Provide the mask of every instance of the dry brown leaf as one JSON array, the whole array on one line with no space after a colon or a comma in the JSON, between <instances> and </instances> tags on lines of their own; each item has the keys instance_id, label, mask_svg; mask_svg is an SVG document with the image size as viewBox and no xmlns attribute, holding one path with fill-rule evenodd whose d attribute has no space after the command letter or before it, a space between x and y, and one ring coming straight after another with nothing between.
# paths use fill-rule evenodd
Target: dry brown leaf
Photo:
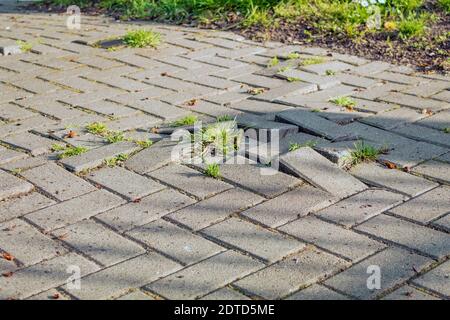
<instances>
[{"instance_id":1,"label":"dry brown leaf","mask_svg":"<svg viewBox=\"0 0 450 320\"><path fill-rule=\"evenodd\" d=\"M2 273L2 276L5 277L9 277L13 276L13 272L11 271L7 272Z\"/></svg>"},{"instance_id":2,"label":"dry brown leaf","mask_svg":"<svg viewBox=\"0 0 450 320\"><path fill-rule=\"evenodd\" d=\"M2 254L3 259L10 261L14 260L14 257L10 254L5 252L5 253Z\"/></svg>"},{"instance_id":3,"label":"dry brown leaf","mask_svg":"<svg viewBox=\"0 0 450 320\"><path fill-rule=\"evenodd\" d=\"M75 138L77 135L77 133L75 132L76 131L70 130L68 134L65 136L68 138Z\"/></svg>"},{"instance_id":4,"label":"dry brown leaf","mask_svg":"<svg viewBox=\"0 0 450 320\"><path fill-rule=\"evenodd\" d=\"M396 169L397 167L394 163L387 161L385 161L384 164L385 164L387 168L392 169Z\"/></svg>"}]
</instances>

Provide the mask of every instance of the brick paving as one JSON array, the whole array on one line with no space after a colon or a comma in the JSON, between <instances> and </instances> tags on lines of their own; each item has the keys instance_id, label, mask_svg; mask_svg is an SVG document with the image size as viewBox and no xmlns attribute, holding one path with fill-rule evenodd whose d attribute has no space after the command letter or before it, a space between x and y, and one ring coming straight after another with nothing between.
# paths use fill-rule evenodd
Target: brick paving
<instances>
[{"instance_id":1,"label":"brick paving","mask_svg":"<svg viewBox=\"0 0 450 320\"><path fill-rule=\"evenodd\" d=\"M113 22L103 17L82 17L82 30L67 30L64 15L20 12L13 2L0 6L0 52L13 52L18 39L32 44L31 52L0 56L0 299L137 299L449 299L450 214L450 76L420 74L411 69L314 48L276 43L255 43L231 33L153 24L149 27L163 35L163 43L157 48L105 50L91 45L99 40L123 36L133 24ZM154 126L161 127L192 114L207 123L222 115L236 116L239 126L256 129L279 129L281 155L269 153L276 136L260 145L266 149L259 163L221 164L221 180L205 176L204 166L173 162L171 155L175 144L168 134L151 132ZM389 149L374 162L345 167L346 158L359 140ZM139 140L155 142L148 148L129 140L110 143L103 136L85 131L86 124L102 122L111 130ZM84 146L86 153L59 159L53 145ZM366 285L372 266L380 267L382 287L373 289ZM344 95L354 98L354 110L338 106L330 100ZM80 268L81 288L66 285L73 266ZM300 60L318 55L324 59L320 64L298 67ZM269 161L280 163L279 171L262 174ZM273 56L279 57L280 65L267 67ZM300 148L289 152L291 143L298 143ZM246 156L258 154L258 148L249 150ZM287 59L290 52L299 53L294 59ZM70 138L69 130L78 134Z\"/></svg>"}]
</instances>

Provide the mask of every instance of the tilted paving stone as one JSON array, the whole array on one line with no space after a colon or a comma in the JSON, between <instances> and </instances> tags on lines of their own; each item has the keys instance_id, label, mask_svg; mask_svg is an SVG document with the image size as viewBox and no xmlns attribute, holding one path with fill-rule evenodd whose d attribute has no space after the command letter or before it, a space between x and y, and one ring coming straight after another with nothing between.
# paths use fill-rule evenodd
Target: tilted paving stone
<instances>
[{"instance_id":1,"label":"tilted paving stone","mask_svg":"<svg viewBox=\"0 0 450 320\"><path fill-rule=\"evenodd\" d=\"M450 163L450 152L448 153L447 153L437 158L436 160L443 162Z\"/></svg>"},{"instance_id":2,"label":"tilted paving stone","mask_svg":"<svg viewBox=\"0 0 450 320\"><path fill-rule=\"evenodd\" d=\"M118 206L125 202L122 198L104 190L99 190L43 209L36 211L25 216L25 218L45 231L51 231L77 222Z\"/></svg>"},{"instance_id":3,"label":"tilted paving stone","mask_svg":"<svg viewBox=\"0 0 450 320\"><path fill-rule=\"evenodd\" d=\"M2 119L8 121L15 121L22 120L33 117L37 116L37 114L11 103L6 103L8 104L1 104L0 107L0 119Z\"/></svg>"},{"instance_id":4,"label":"tilted paving stone","mask_svg":"<svg viewBox=\"0 0 450 320\"><path fill-rule=\"evenodd\" d=\"M208 240L183 229L162 219L159 219L150 223L134 229L128 232L127 235L171 257L183 263L188 265L205 259L226 249Z\"/></svg>"},{"instance_id":5,"label":"tilted paving stone","mask_svg":"<svg viewBox=\"0 0 450 320\"><path fill-rule=\"evenodd\" d=\"M125 166L129 169L141 174L147 173L155 170L165 165L169 164L172 160L172 153L177 143L176 141L167 140L163 140L154 144L150 147L143 150L133 156L125 162Z\"/></svg>"},{"instance_id":6,"label":"tilted paving stone","mask_svg":"<svg viewBox=\"0 0 450 320\"><path fill-rule=\"evenodd\" d=\"M300 127L301 131L312 134L317 135L330 139L338 139L347 138L347 140L351 140L351 138L355 138L356 136L346 129L346 127L337 124L331 121L324 119L312 112L304 110L297 110L293 110L285 111L276 115L276 120L291 123L296 125Z\"/></svg>"},{"instance_id":7,"label":"tilted paving stone","mask_svg":"<svg viewBox=\"0 0 450 320\"><path fill-rule=\"evenodd\" d=\"M384 297L383 300L416 300L414 301L421 300L440 300L440 299L434 296L417 289L416 288L409 285L404 285Z\"/></svg>"},{"instance_id":8,"label":"tilted paving stone","mask_svg":"<svg viewBox=\"0 0 450 320\"><path fill-rule=\"evenodd\" d=\"M450 136L442 131L440 131L426 127L420 126L413 124L409 124L397 127L391 130L397 133L416 140L423 141L430 143L450 148Z\"/></svg>"},{"instance_id":9,"label":"tilted paving stone","mask_svg":"<svg viewBox=\"0 0 450 320\"><path fill-rule=\"evenodd\" d=\"M428 127L439 130L443 130L446 128L450 128L450 110L446 111L443 111L432 115L428 117L417 122L416 123L416 124Z\"/></svg>"},{"instance_id":10,"label":"tilted paving stone","mask_svg":"<svg viewBox=\"0 0 450 320\"><path fill-rule=\"evenodd\" d=\"M442 182L440 183L450 184L450 164L443 162L431 160L424 163L412 169L414 172L437 181Z\"/></svg>"},{"instance_id":11,"label":"tilted paving stone","mask_svg":"<svg viewBox=\"0 0 450 320\"><path fill-rule=\"evenodd\" d=\"M0 222L8 221L8 220L19 217L26 214L43 208L52 205L56 202L44 196L37 192L34 192L29 194L18 197L13 198L6 200L0 202Z\"/></svg>"},{"instance_id":12,"label":"tilted paving stone","mask_svg":"<svg viewBox=\"0 0 450 320\"><path fill-rule=\"evenodd\" d=\"M450 235L445 233L422 226L403 220L382 214L360 225L356 229L370 235L387 240L418 251L426 255L428 255L436 259L440 259L445 257L450 254Z\"/></svg>"},{"instance_id":13,"label":"tilted paving stone","mask_svg":"<svg viewBox=\"0 0 450 320\"><path fill-rule=\"evenodd\" d=\"M415 254L403 249L393 247L385 250L355 265L343 272L325 281L326 285L341 292L345 293L359 299L367 300L376 298L392 288L408 280L422 270L430 265L432 261L428 258ZM380 289L368 289L368 278L373 272L372 266L379 266L382 277L381 285Z\"/></svg>"},{"instance_id":14,"label":"tilted paving stone","mask_svg":"<svg viewBox=\"0 0 450 320\"><path fill-rule=\"evenodd\" d=\"M49 152L51 149L51 147L54 143L54 141L31 133L26 132L15 135L11 135L2 139L2 143L3 142L12 146L13 147L18 148L30 153L31 155L36 156Z\"/></svg>"},{"instance_id":15,"label":"tilted paving stone","mask_svg":"<svg viewBox=\"0 0 450 320\"><path fill-rule=\"evenodd\" d=\"M100 185L121 195L131 201L135 201L143 197L161 190L166 187L151 179L144 177L133 172L120 167L106 167L97 171L91 172L86 178L96 184Z\"/></svg>"},{"instance_id":16,"label":"tilted paving stone","mask_svg":"<svg viewBox=\"0 0 450 320\"><path fill-rule=\"evenodd\" d=\"M443 90L450 88L450 84L447 82L435 81L431 81L427 83L421 83L421 84L411 88L403 91L403 93L411 94L416 96L425 97L429 97Z\"/></svg>"},{"instance_id":17,"label":"tilted paving stone","mask_svg":"<svg viewBox=\"0 0 450 320\"><path fill-rule=\"evenodd\" d=\"M272 228L275 228L279 226L315 211L319 210L329 205L334 201L331 195L321 190L308 185L306 185L281 195L275 198L258 205L243 212L242 215L248 218L263 224Z\"/></svg>"},{"instance_id":18,"label":"tilted paving stone","mask_svg":"<svg viewBox=\"0 0 450 320\"><path fill-rule=\"evenodd\" d=\"M0 171L0 200L2 200L11 197L17 196L28 193L34 189L34 186L28 182L15 176L1 170Z\"/></svg>"},{"instance_id":19,"label":"tilted paving stone","mask_svg":"<svg viewBox=\"0 0 450 320\"><path fill-rule=\"evenodd\" d=\"M234 285L249 294L256 295L265 299L280 299L298 290L302 287L310 285L327 277L349 265L346 261L314 248L309 248L304 251L289 257L234 283Z\"/></svg>"},{"instance_id":20,"label":"tilted paving stone","mask_svg":"<svg viewBox=\"0 0 450 320\"><path fill-rule=\"evenodd\" d=\"M414 197L419 195L438 186L438 184L416 176L394 169L389 169L373 163L362 163L350 169L350 173L366 183L374 186L387 188L402 193L411 197Z\"/></svg>"},{"instance_id":21,"label":"tilted paving stone","mask_svg":"<svg viewBox=\"0 0 450 320\"><path fill-rule=\"evenodd\" d=\"M296 125L265 120L263 116L256 116L247 114L237 115L235 119L238 125L246 130L245 134L250 135L253 129L256 131L255 134L258 137L259 141L265 141L278 140L290 135L298 132L298 128Z\"/></svg>"},{"instance_id":22,"label":"tilted paving stone","mask_svg":"<svg viewBox=\"0 0 450 320\"><path fill-rule=\"evenodd\" d=\"M448 232L450 232L450 214L447 214L447 215L433 222L433 225L445 230Z\"/></svg>"},{"instance_id":23,"label":"tilted paving stone","mask_svg":"<svg viewBox=\"0 0 450 320\"><path fill-rule=\"evenodd\" d=\"M51 163L28 170L20 174L26 179L58 200L63 201L94 191L96 188L84 180L70 173L61 167L53 163Z\"/></svg>"},{"instance_id":24,"label":"tilted paving stone","mask_svg":"<svg viewBox=\"0 0 450 320\"><path fill-rule=\"evenodd\" d=\"M100 166L104 160L112 158L120 154L129 154L140 149L135 143L124 141L126 142L120 142L108 145L88 151L88 152L61 160L60 161L65 167L72 171L76 172L80 172L84 170L91 169Z\"/></svg>"},{"instance_id":25,"label":"tilted paving stone","mask_svg":"<svg viewBox=\"0 0 450 320\"><path fill-rule=\"evenodd\" d=\"M263 267L263 264L245 255L229 250L228 250L178 272L158 281L152 283L145 287L145 288L166 298L174 300L187 299L193 299L205 295L214 290L222 287Z\"/></svg>"},{"instance_id":26,"label":"tilted paving stone","mask_svg":"<svg viewBox=\"0 0 450 320\"><path fill-rule=\"evenodd\" d=\"M447 298L450 298L450 289L448 286L448 281L450 270L450 260L445 262L416 279L412 281L415 285L429 290Z\"/></svg>"},{"instance_id":27,"label":"tilted paving stone","mask_svg":"<svg viewBox=\"0 0 450 320\"><path fill-rule=\"evenodd\" d=\"M444 102L431 99L426 99L415 96L410 95L396 92L393 92L388 95L381 97L380 96L380 100L392 103L394 103L413 108L422 110L426 109L427 110L437 111L446 109L450 108L449 104Z\"/></svg>"},{"instance_id":28,"label":"tilted paving stone","mask_svg":"<svg viewBox=\"0 0 450 320\"><path fill-rule=\"evenodd\" d=\"M21 152L0 146L0 165L19 160L23 159L28 157L29 156L25 153Z\"/></svg>"},{"instance_id":29,"label":"tilted paving stone","mask_svg":"<svg viewBox=\"0 0 450 320\"><path fill-rule=\"evenodd\" d=\"M390 192L385 190L367 190L343 200L333 205L318 212L317 215L324 219L340 224L348 228L367 220L401 203L406 197L399 194Z\"/></svg>"},{"instance_id":30,"label":"tilted paving stone","mask_svg":"<svg viewBox=\"0 0 450 320\"><path fill-rule=\"evenodd\" d=\"M345 71L353 69L353 66L349 64L339 61L330 61L324 63L316 64L305 66L299 66L299 69L314 73L321 75L327 75L327 73L332 72L332 73L337 72Z\"/></svg>"},{"instance_id":31,"label":"tilted paving stone","mask_svg":"<svg viewBox=\"0 0 450 320\"><path fill-rule=\"evenodd\" d=\"M365 258L386 247L385 245L381 243L351 231L323 221L311 215L286 224L278 229L302 240L341 256L350 260L354 263Z\"/></svg>"},{"instance_id":32,"label":"tilted paving stone","mask_svg":"<svg viewBox=\"0 0 450 320\"><path fill-rule=\"evenodd\" d=\"M397 108L383 113L360 119L361 122L369 124L373 126L388 130L395 128L405 123L411 123L419 120L427 116L417 111L406 108Z\"/></svg>"},{"instance_id":33,"label":"tilted paving stone","mask_svg":"<svg viewBox=\"0 0 450 320\"><path fill-rule=\"evenodd\" d=\"M96 218L120 232L124 232L149 223L172 212L195 203L193 199L172 189L166 189L148 196L136 202L132 202L97 215Z\"/></svg>"},{"instance_id":34,"label":"tilted paving stone","mask_svg":"<svg viewBox=\"0 0 450 320\"><path fill-rule=\"evenodd\" d=\"M450 202L447 200L450 199L450 187L446 186L440 186L409 201L388 211L398 216L413 220L425 224L440 217L445 215L446 213L450 213Z\"/></svg>"},{"instance_id":35,"label":"tilted paving stone","mask_svg":"<svg viewBox=\"0 0 450 320\"><path fill-rule=\"evenodd\" d=\"M144 249L135 243L119 235L98 223L91 220L85 220L58 230L52 233L57 237L85 255L91 257L105 266L109 266L132 258L145 252Z\"/></svg>"},{"instance_id":36,"label":"tilted paving stone","mask_svg":"<svg viewBox=\"0 0 450 320\"><path fill-rule=\"evenodd\" d=\"M207 235L227 244L249 253L267 262L273 262L301 249L306 245L303 242L297 241L248 222L242 220L237 218L231 218L202 230L202 233Z\"/></svg>"},{"instance_id":37,"label":"tilted paving stone","mask_svg":"<svg viewBox=\"0 0 450 320\"><path fill-rule=\"evenodd\" d=\"M209 294L201 298L200 300L251 300L250 298L237 291L232 289L228 287L224 287Z\"/></svg>"},{"instance_id":38,"label":"tilted paving stone","mask_svg":"<svg viewBox=\"0 0 450 320\"><path fill-rule=\"evenodd\" d=\"M339 168L333 163L309 147L304 147L286 154L280 157L280 164L289 171L302 178L319 188L324 190L335 196L344 198L364 190L368 188L366 185L356 179L346 172Z\"/></svg>"},{"instance_id":39,"label":"tilted paving stone","mask_svg":"<svg viewBox=\"0 0 450 320\"><path fill-rule=\"evenodd\" d=\"M323 111L317 112L317 115L321 117L334 122L340 125L346 125L355 121L362 118L370 116L370 114L365 112L357 112L359 111L347 112L349 111L345 109L335 110L334 111L334 107L332 111Z\"/></svg>"},{"instance_id":40,"label":"tilted paving stone","mask_svg":"<svg viewBox=\"0 0 450 320\"><path fill-rule=\"evenodd\" d=\"M198 198L202 199L232 188L230 184L224 182L207 176L195 170L181 165L173 164L149 173L150 176L187 192Z\"/></svg>"},{"instance_id":41,"label":"tilted paving stone","mask_svg":"<svg viewBox=\"0 0 450 320\"><path fill-rule=\"evenodd\" d=\"M26 266L38 263L39 262L66 253L67 251L60 243L41 233L36 229L24 221L16 219L0 224L0 247L3 251L7 252Z\"/></svg>"},{"instance_id":42,"label":"tilted paving stone","mask_svg":"<svg viewBox=\"0 0 450 320\"><path fill-rule=\"evenodd\" d=\"M265 200L262 197L242 189L234 188L185 208L172 213L166 216L170 220L183 225L195 231L197 231L225 219L235 213L257 204Z\"/></svg>"},{"instance_id":43,"label":"tilted paving stone","mask_svg":"<svg viewBox=\"0 0 450 320\"><path fill-rule=\"evenodd\" d=\"M81 277L99 269L94 263L75 253L70 253L65 255L41 262L32 266L22 269L14 273L13 277L0 277L0 287L3 289L0 292L0 299L4 300L11 299L23 299L49 289L65 284L70 274L67 273L68 266L79 266L81 273ZM36 277L37 274L41 276Z\"/></svg>"},{"instance_id":44,"label":"tilted paving stone","mask_svg":"<svg viewBox=\"0 0 450 320\"><path fill-rule=\"evenodd\" d=\"M288 297L287 300L349 300L349 298L339 293L319 284L314 284L304 289L299 291Z\"/></svg>"},{"instance_id":45,"label":"tilted paving stone","mask_svg":"<svg viewBox=\"0 0 450 320\"><path fill-rule=\"evenodd\" d=\"M69 293L82 300L95 300L112 298L120 296L132 289L140 287L147 283L154 281L178 270L181 266L177 263L155 252L150 252L105 269L87 276L82 279L82 284L81 289L66 289Z\"/></svg>"}]
</instances>

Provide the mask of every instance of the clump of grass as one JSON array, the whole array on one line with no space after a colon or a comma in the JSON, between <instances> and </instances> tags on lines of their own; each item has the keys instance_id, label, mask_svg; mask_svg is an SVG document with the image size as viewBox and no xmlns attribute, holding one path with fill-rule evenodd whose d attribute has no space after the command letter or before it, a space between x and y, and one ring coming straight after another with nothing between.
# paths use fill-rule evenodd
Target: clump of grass
<instances>
[{"instance_id":1,"label":"clump of grass","mask_svg":"<svg viewBox=\"0 0 450 320\"><path fill-rule=\"evenodd\" d=\"M350 97L346 96L342 96L334 98L333 98L328 101L331 102L337 105L345 108L351 110L356 106L356 102Z\"/></svg>"},{"instance_id":2,"label":"clump of grass","mask_svg":"<svg viewBox=\"0 0 450 320\"><path fill-rule=\"evenodd\" d=\"M52 144L51 149L53 151L62 151L66 149L66 146L58 144L54 143L56 144Z\"/></svg>"},{"instance_id":3,"label":"clump of grass","mask_svg":"<svg viewBox=\"0 0 450 320\"><path fill-rule=\"evenodd\" d=\"M279 60L277 56L273 56L275 57L271 58L267 65L267 67L273 67L279 64Z\"/></svg>"},{"instance_id":4,"label":"clump of grass","mask_svg":"<svg viewBox=\"0 0 450 320\"><path fill-rule=\"evenodd\" d=\"M194 146L194 152L202 156L212 154L227 156L231 152L238 149L242 135L242 131L238 129L236 120L231 120L233 121L217 122L208 126L202 130L194 134L193 138L195 143Z\"/></svg>"},{"instance_id":5,"label":"clump of grass","mask_svg":"<svg viewBox=\"0 0 450 320\"><path fill-rule=\"evenodd\" d=\"M351 151L349 158L349 164L351 165L355 165L362 162L375 161L378 157L381 154L385 152L385 148L377 148L365 143L366 142L360 141L356 143L355 144L355 150Z\"/></svg>"},{"instance_id":6,"label":"clump of grass","mask_svg":"<svg viewBox=\"0 0 450 320\"><path fill-rule=\"evenodd\" d=\"M156 48L160 44L161 40L161 34L157 33L150 30L139 29L129 31L123 38L125 44L129 46L129 47L138 48L151 47Z\"/></svg>"},{"instance_id":7,"label":"clump of grass","mask_svg":"<svg viewBox=\"0 0 450 320\"><path fill-rule=\"evenodd\" d=\"M117 131L111 131L106 134L105 139L108 143L114 143L124 141L125 139L123 132Z\"/></svg>"},{"instance_id":8,"label":"clump of grass","mask_svg":"<svg viewBox=\"0 0 450 320\"><path fill-rule=\"evenodd\" d=\"M222 122L233 121L234 119L235 118L229 115L221 115L223 116L219 116L216 118L216 122Z\"/></svg>"},{"instance_id":9,"label":"clump of grass","mask_svg":"<svg viewBox=\"0 0 450 320\"><path fill-rule=\"evenodd\" d=\"M186 126L193 125L197 122L198 118L196 115L189 115L182 118L171 123L171 126L174 127Z\"/></svg>"},{"instance_id":10,"label":"clump of grass","mask_svg":"<svg viewBox=\"0 0 450 320\"><path fill-rule=\"evenodd\" d=\"M138 140L134 141L136 144L142 148L147 148L151 146L152 146L153 142L153 141L149 139L147 140Z\"/></svg>"},{"instance_id":11,"label":"clump of grass","mask_svg":"<svg viewBox=\"0 0 450 320\"><path fill-rule=\"evenodd\" d=\"M220 167L218 164L214 163L212 164L208 164L205 170L205 174L210 177L215 178L219 178L220 176Z\"/></svg>"},{"instance_id":12,"label":"clump of grass","mask_svg":"<svg viewBox=\"0 0 450 320\"><path fill-rule=\"evenodd\" d=\"M288 150L291 152L299 149L303 147L313 147L318 143L315 141L310 140L303 143L295 143L291 142Z\"/></svg>"},{"instance_id":13,"label":"clump of grass","mask_svg":"<svg viewBox=\"0 0 450 320\"><path fill-rule=\"evenodd\" d=\"M62 159L70 157L79 155L88 151L89 150L85 147L81 146L73 146L75 147L70 147L66 148L60 153L58 155L58 159Z\"/></svg>"},{"instance_id":14,"label":"clump of grass","mask_svg":"<svg viewBox=\"0 0 450 320\"><path fill-rule=\"evenodd\" d=\"M280 68L279 67L278 72L284 72L290 69L290 67L288 66L284 66Z\"/></svg>"},{"instance_id":15,"label":"clump of grass","mask_svg":"<svg viewBox=\"0 0 450 320\"><path fill-rule=\"evenodd\" d=\"M445 127L444 129L443 127L443 132L449 134L450 132L450 127Z\"/></svg>"},{"instance_id":16,"label":"clump of grass","mask_svg":"<svg viewBox=\"0 0 450 320\"><path fill-rule=\"evenodd\" d=\"M33 46L32 45L32 44L25 41L19 40L17 40L17 46L18 44L22 52L29 52L31 51Z\"/></svg>"},{"instance_id":17,"label":"clump of grass","mask_svg":"<svg viewBox=\"0 0 450 320\"><path fill-rule=\"evenodd\" d=\"M406 39L423 35L425 31L426 24L425 20L427 20L423 17L416 17L412 16L405 19L401 21L398 25L399 37L403 39Z\"/></svg>"},{"instance_id":18,"label":"clump of grass","mask_svg":"<svg viewBox=\"0 0 450 320\"><path fill-rule=\"evenodd\" d=\"M297 77L288 77L286 80L289 82L296 82L301 81L301 79Z\"/></svg>"},{"instance_id":19,"label":"clump of grass","mask_svg":"<svg viewBox=\"0 0 450 320\"><path fill-rule=\"evenodd\" d=\"M123 163L130 157L126 154L120 154L114 157L110 158L109 158L105 160L105 164L110 167L114 167L119 165L123 165Z\"/></svg>"},{"instance_id":20,"label":"clump of grass","mask_svg":"<svg viewBox=\"0 0 450 320\"><path fill-rule=\"evenodd\" d=\"M313 57L305 59L300 62L299 61L299 66L305 66L318 64L322 63L326 61L326 59L322 57Z\"/></svg>"},{"instance_id":21,"label":"clump of grass","mask_svg":"<svg viewBox=\"0 0 450 320\"><path fill-rule=\"evenodd\" d=\"M331 76L336 74L336 72L332 70L326 70L326 74L327 76Z\"/></svg>"},{"instance_id":22,"label":"clump of grass","mask_svg":"<svg viewBox=\"0 0 450 320\"><path fill-rule=\"evenodd\" d=\"M315 108L313 110L312 108L310 112L317 113L321 112L321 109Z\"/></svg>"},{"instance_id":23,"label":"clump of grass","mask_svg":"<svg viewBox=\"0 0 450 320\"><path fill-rule=\"evenodd\" d=\"M290 53L285 57L289 60L299 59L302 56L298 53L296 52L292 52Z\"/></svg>"},{"instance_id":24,"label":"clump of grass","mask_svg":"<svg viewBox=\"0 0 450 320\"><path fill-rule=\"evenodd\" d=\"M250 88L252 89L248 89L247 92L248 93L252 95L257 95L261 94L265 92L265 89L263 88Z\"/></svg>"},{"instance_id":25,"label":"clump of grass","mask_svg":"<svg viewBox=\"0 0 450 320\"><path fill-rule=\"evenodd\" d=\"M88 132L94 134L99 135L103 135L107 134L109 130L105 124L100 122L96 122L88 124L86 127L85 127Z\"/></svg>"}]
</instances>

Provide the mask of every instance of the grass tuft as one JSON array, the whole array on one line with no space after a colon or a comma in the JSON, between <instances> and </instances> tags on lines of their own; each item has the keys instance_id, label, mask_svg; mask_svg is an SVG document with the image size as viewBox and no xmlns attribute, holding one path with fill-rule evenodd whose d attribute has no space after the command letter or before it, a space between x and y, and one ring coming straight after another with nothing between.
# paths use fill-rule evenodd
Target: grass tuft
<instances>
[{"instance_id":1,"label":"grass tuft","mask_svg":"<svg viewBox=\"0 0 450 320\"><path fill-rule=\"evenodd\" d=\"M150 30L140 29L135 30L131 30L125 35L123 39L125 44L129 46L129 47L138 48L150 47L157 48L161 41L161 34L157 33Z\"/></svg>"},{"instance_id":2,"label":"grass tuft","mask_svg":"<svg viewBox=\"0 0 450 320\"><path fill-rule=\"evenodd\" d=\"M341 96L339 97L333 98L328 101L331 102L341 107L347 108L349 110L353 110L353 109L356 105L356 101L354 101L351 97L345 96Z\"/></svg>"},{"instance_id":3,"label":"grass tuft","mask_svg":"<svg viewBox=\"0 0 450 320\"><path fill-rule=\"evenodd\" d=\"M85 147L81 146L76 146L78 147L71 147L65 148L62 152L58 154L58 159L62 159L70 157L79 155L88 151L89 150Z\"/></svg>"},{"instance_id":4,"label":"grass tuft","mask_svg":"<svg viewBox=\"0 0 450 320\"><path fill-rule=\"evenodd\" d=\"M100 135L104 135L108 133L108 129L106 125L103 123L99 122L96 122L89 124L85 127L88 132L92 134Z\"/></svg>"},{"instance_id":5,"label":"grass tuft","mask_svg":"<svg viewBox=\"0 0 450 320\"><path fill-rule=\"evenodd\" d=\"M218 164L214 163L212 164L208 164L205 170L205 174L210 177L215 178L217 178L216 179L220 177L220 167Z\"/></svg>"},{"instance_id":6,"label":"grass tuft","mask_svg":"<svg viewBox=\"0 0 450 320\"><path fill-rule=\"evenodd\" d=\"M198 118L196 115L189 115L182 118L171 123L171 126L174 127L186 126L193 125L197 122Z\"/></svg>"},{"instance_id":7,"label":"grass tuft","mask_svg":"<svg viewBox=\"0 0 450 320\"><path fill-rule=\"evenodd\" d=\"M305 59L300 62L299 61L299 66L305 66L318 64L322 63L326 61L326 59L322 57L313 57L311 58Z\"/></svg>"},{"instance_id":8,"label":"grass tuft","mask_svg":"<svg viewBox=\"0 0 450 320\"><path fill-rule=\"evenodd\" d=\"M385 148L377 148L367 144L362 141L358 141L360 142L355 143L355 150L351 151L350 155L349 164L351 165L355 165L364 162L375 161L378 157L381 154L385 152Z\"/></svg>"}]
</instances>

